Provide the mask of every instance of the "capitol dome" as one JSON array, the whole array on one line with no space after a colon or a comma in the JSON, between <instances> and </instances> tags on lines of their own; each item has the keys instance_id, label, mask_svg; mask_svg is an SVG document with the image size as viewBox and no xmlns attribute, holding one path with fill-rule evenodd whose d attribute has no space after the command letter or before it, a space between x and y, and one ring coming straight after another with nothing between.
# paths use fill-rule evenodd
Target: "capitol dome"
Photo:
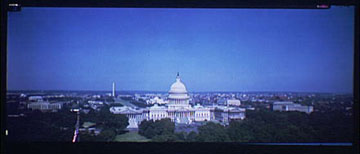
<instances>
[{"instance_id":1,"label":"capitol dome","mask_svg":"<svg viewBox=\"0 0 360 154\"><path fill-rule=\"evenodd\" d=\"M169 92L171 94L186 94L187 92L185 85L180 81L179 73L178 73L176 78L176 82L172 84Z\"/></svg>"}]
</instances>

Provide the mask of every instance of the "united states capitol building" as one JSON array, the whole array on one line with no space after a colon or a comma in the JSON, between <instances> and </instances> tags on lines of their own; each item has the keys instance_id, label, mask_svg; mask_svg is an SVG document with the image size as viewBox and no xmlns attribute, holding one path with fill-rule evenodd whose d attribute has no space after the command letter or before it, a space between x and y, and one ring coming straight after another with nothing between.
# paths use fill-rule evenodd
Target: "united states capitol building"
<instances>
[{"instance_id":1,"label":"united states capitol building","mask_svg":"<svg viewBox=\"0 0 360 154\"><path fill-rule=\"evenodd\" d=\"M156 104L150 107L138 109L127 106L117 107L111 107L110 112L117 114L122 114L126 115L129 119L129 124L127 128L138 128L138 125L144 120L158 120L166 118L170 118L174 122L180 124L190 124L195 122L210 121L217 121L226 122L232 119L245 119L245 109L241 108L228 107L224 106L213 106L205 107L199 104L192 106L188 103L190 98L185 85L181 80L178 73L175 83L172 84L168 93L167 99L168 103L163 106L160 106Z\"/></svg>"}]
</instances>

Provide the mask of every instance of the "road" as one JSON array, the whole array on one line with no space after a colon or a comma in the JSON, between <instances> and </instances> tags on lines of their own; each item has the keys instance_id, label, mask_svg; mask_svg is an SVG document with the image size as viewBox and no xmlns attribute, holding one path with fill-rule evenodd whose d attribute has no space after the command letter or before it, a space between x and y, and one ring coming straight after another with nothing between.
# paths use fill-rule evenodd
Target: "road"
<instances>
[{"instance_id":1,"label":"road","mask_svg":"<svg viewBox=\"0 0 360 154\"><path fill-rule=\"evenodd\" d=\"M74 134L72 142L79 142L79 137L78 133L79 135L80 120L80 110L81 109L77 110L77 121L76 121ZM78 103L79 105L79 102Z\"/></svg>"}]
</instances>

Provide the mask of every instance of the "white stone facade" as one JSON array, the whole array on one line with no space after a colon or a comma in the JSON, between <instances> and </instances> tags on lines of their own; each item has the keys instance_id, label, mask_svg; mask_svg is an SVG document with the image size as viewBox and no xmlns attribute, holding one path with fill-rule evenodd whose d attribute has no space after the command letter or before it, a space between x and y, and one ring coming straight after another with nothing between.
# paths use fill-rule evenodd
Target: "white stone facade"
<instances>
[{"instance_id":1,"label":"white stone facade","mask_svg":"<svg viewBox=\"0 0 360 154\"><path fill-rule=\"evenodd\" d=\"M34 110L48 111L51 110L58 110L62 108L62 103L57 103L41 102L35 102L33 103L29 103L27 106L27 108Z\"/></svg>"}]
</instances>

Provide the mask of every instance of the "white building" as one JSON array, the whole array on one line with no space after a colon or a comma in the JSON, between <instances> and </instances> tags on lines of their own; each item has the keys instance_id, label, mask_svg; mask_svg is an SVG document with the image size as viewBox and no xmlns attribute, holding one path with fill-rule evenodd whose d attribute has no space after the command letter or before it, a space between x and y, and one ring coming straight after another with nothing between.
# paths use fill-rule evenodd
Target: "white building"
<instances>
[{"instance_id":1,"label":"white building","mask_svg":"<svg viewBox=\"0 0 360 154\"><path fill-rule=\"evenodd\" d=\"M189 96L185 86L182 82L178 74L176 78L176 82L171 85L168 97L168 104L165 106L159 106L156 104L149 108L141 109L137 110L129 107L111 107L110 112L117 114L125 114L129 119L129 124L128 128L137 128L139 124L140 124L142 120L158 120L166 118L170 118L173 122L180 123L189 124L195 121L209 121L211 116L210 108L204 107L200 105L197 105L193 107L189 104Z\"/></svg>"},{"instance_id":2,"label":"white building","mask_svg":"<svg viewBox=\"0 0 360 154\"><path fill-rule=\"evenodd\" d=\"M62 107L62 103L57 103L41 102L35 102L33 103L29 103L27 106L27 108L34 110L49 111L56 111L61 109Z\"/></svg>"},{"instance_id":3,"label":"white building","mask_svg":"<svg viewBox=\"0 0 360 154\"><path fill-rule=\"evenodd\" d=\"M215 109L214 113L215 117L215 120L226 123L230 122L232 120L241 120L245 119L245 113L246 109L242 108L231 107L225 106L216 106Z\"/></svg>"},{"instance_id":4,"label":"white building","mask_svg":"<svg viewBox=\"0 0 360 154\"><path fill-rule=\"evenodd\" d=\"M110 112L116 114L123 114L127 116L129 120L129 126L128 124L127 128L138 128L139 123L148 117L148 111L143 109L137 110L131 107L125 106L121 106L123 107L112 107L110 108Z\"/></svg>"},{"instance_id":5,"label":"white building","mask_svg":"<svg viewBox=\"0 0 360 154\"><path fill-rule=\"evenodd\" d=\"M153 98L146 101L147 104L166 104L169 102L162 99L157 96Z\"/></svg>"},{"instance_id":6,"label":"white building","mask_svg":"<svg viewBox=\"0 0 360 154\"><path fill-rule=\"evenodd\" d=\"M295 111L304 112L309 114L309 113L313 112L313 106L302 106L302 105L291 102L274 102L272 107L274 111Z\"/></svg>"},{"instance_id":7,"label":"white building","mask_svg":"<svg viewBox=\"0 0 360 154\"><path fill-rule=\"evenodd\" d=\"M29 96L28 100L31 101L43 101L43 97L41 96Z\"/></svg>"},{"instance_id":8,"label":"white building","mask_svg":"<svg viewBox=\"0 0 360 154\"><path fill-rule=\"evenodd\" d=\"M102 101L88 100L90 101L87 102L90 104L99 105L103 105L103 101Z\"/></svg>"},{"instance_id":9,"label":"white building","mask_svg":"<svg viewBox=\"0 0 360 154\"><path fill-rule=\"evenodd\" d=\"M234 99L228 99L227 101L227 105L232 106L240 106L241 104L240 100Z\"/></svg>"}]
</instances>

